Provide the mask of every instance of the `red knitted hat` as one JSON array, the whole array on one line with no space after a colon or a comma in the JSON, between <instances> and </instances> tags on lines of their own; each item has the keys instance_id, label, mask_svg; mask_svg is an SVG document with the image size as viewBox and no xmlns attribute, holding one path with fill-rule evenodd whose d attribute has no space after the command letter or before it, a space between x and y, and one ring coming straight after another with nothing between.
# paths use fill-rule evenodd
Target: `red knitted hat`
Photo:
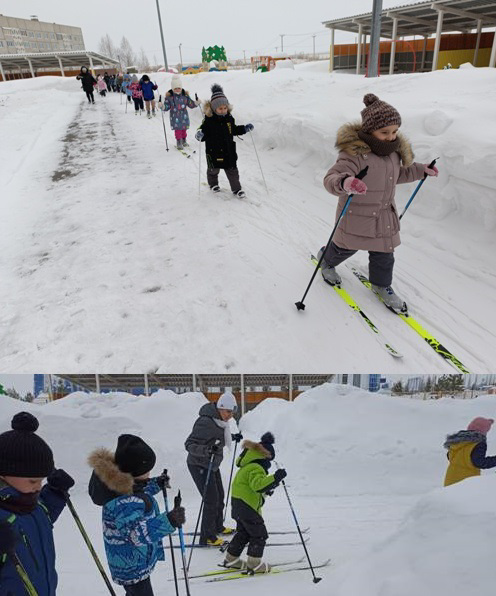
<instances>
[{"instance_id":1,"label":"red knitted hat","mask_svg":"<svg viewBox=\"0 0 496 596\"><path fill-rule=\"evenodd\" d=\"M468 426L466 430L479 432L485 434L489 431L491 427L494 422L494 419L490 419L482 417L476 417Z\"/></svg>"},{"instance_id":2,"label":"red knitted hat","mask_svg":"<svg viewBox=\"0 0 496 596\"><path fill-rule=\"evenodd\" d=\"M364 96L363 101L366 107L361 111L362 121L362 131L367 134L390 125L396 125L401 126L401 117L398 111L391 105L379 99L376 95L369 93Z\"/></svg>"}]
</instances>

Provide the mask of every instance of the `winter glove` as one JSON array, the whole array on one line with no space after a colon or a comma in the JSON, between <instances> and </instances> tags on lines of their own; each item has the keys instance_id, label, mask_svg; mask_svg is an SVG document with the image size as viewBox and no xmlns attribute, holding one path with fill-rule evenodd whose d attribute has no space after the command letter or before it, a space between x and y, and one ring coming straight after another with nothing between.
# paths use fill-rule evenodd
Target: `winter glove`
<instances>
[{"instance_id":1,"label":"winter glove","mask_svg":"<svg viewBox=\"0 0 496 596\"><path fill-rule=\"evenodd\" d=\"M195 135L195 138L199 141L200 141L204 138L204 134L202 130L198 130Z\"/></svg>"},{"instance_id":2,"label":"winter glove","mask_svg":"<svg viewBox=\"0 0 496 596\"><path fill-rule=\"evenodd\" d=\"M436 166L434 166L431 168L428 166L431 164L423 164L424 169L424 173L428 176L432 176L437 177L439 172Z\"/></svg>"},{"instance_id":3,"label":"winter glove","mask_svg":"<svg viewBox=\"0 0 496 596\"><path fill-rule=\"evenodd\" d=\"M250 132L254 129L254 125L250 123L245 125L245 132Z\"/></svg>"},{"instance_id":4,"label":"winter glove","mask_svg":"<svg viewBox=\"0 0 496 596\"><path fill-rule=\"evenodd\" d=\"M158 108L161 109L163 108L163 104L162 102L158 102Z\"/></svg>"},{"instance_id":5,"label":"winter glove","mask_svg":"<svg viewBox=\"0 0 496 596\"><path fill-rule=\"evenodd\" d=\"M277 470L276 471L274 474L274 480L278 483L282 481L287 475L287 473L285 469L282 468Z\"/></svg>"},{"instance_id":6,"label":"winter glove","mask_svg":"<svg viewBox=\"0 0 496 596\"><path fill-rule=\"evenodd\" d=\"M348 176L342 183L343 190L348 194L365 194L367 191L367 187L365 183L361 180L352 176Z\"/></svg>"},{"instance_id":7,"label":"winter glove","mask_svg":"<svg viewBox=\"0 0 496 596\"><path fill-rule=\"evenodd\" d=\"M208 447L208 454L210 455L222 453L222 447L219 442L218 444L217 442Z\"/></svg>"},{"instance_id":8,"label":"winter glove","mask_svg":"<svg viewBox=\"0 0 496 596\"><path fill-rule=\"evenodd\" d=\"M176 528L181 526L186 522L185 514L185 510L183 506L178 506L171 510L167 515L167 517L171 525L172 525Z\"/></svg>"},{"instance_id":9,"label":"winter glove","mask_svg":"<svg viewBox=\"0 0 496 596\"><path fill-rule=\"evenodd\" d=\"M235 434L231 434L231 437L232 441L239 442L243 439L243 435L241 433L237 433Z\"/></svg>"},{"instance_id":10,"label":"winter glove","mask_svg":"<svg viewBox=\"0 0 496 596\"><path fill-rule=\"evenodd\" d=\"M63 492L67 492L75 483L74 479L67 473L62 469L55 469L47 478L47 482L49 486L53 489Z\"/></svg>"},{"instance_id":11,"label":"winter glove","mask_svg":"<svg viewBox=\"0 0 496 596\"><path fill-rule=\"evenodd\" d=\"M11 523L4 521L0 522L0 554L10 554L15 552L15 546L17 541L14 529Z\"/></svg>"},{"instance_id":12,"label":"winter glove","mask_svg":"<svg viewBox=\"0 0 496 596\"><path fill-rule=\"evenodd\" d=\"M170 478L167 473L165 469L164 471L161 475L156 478L156 481L158 485L162 490L165 488L171 488L170 483Z\"/></svg>"}]
</instances>

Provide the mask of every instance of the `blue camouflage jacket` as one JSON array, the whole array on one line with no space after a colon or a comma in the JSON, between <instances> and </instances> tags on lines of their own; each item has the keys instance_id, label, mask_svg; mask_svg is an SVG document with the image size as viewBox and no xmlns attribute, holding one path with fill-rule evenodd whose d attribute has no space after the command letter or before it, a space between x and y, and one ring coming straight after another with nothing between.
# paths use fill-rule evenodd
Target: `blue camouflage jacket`
<instances>
[{"instance_id":1,"label":"blue camouflage jacket","mask_svg":"<svg viewBox=\"0 0 496 596\"><path fill-rule=\"evenodd\" d=\"M105 449L98 449L90 456L89 461L94 470L90 481L89 492L93 502L103 506L102 513L103 537L109 568L113 579L117 584L126 585L137 583L149 577L158 561L165 560L162 538L174 532L175 528L170 523L165 513L160 513L158 503L153 496L161 490L156 481L152 479L136 493L132 475L121 472L114 463L112 453Z\"/></svg>"}]
</instances>

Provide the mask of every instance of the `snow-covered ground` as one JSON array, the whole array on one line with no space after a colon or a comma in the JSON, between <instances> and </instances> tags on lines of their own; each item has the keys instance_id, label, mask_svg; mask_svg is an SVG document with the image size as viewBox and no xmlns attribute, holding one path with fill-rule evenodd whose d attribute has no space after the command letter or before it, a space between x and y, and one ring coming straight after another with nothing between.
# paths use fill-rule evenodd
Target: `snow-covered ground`
<instances>
[{"instance_id":1,"label":"snow-covered ground","mask_svg":"<svg viewBox=\"0 0 496 596\"><path fill-rule=\"evenodd\" d=\"M276 460L288 470L287 487L301 527L310 526L308 549L314 564L331 557L332 565L318 572L324 580L314 587L309 571L216 584L192 581L191 594L226 594L252 595L255 581L260 594L279 592L292 596L302 596L311 593L339 596L416 596L423 594L441 596L492 595L496 579L494 552L496 479L492 470L448 488L442 488L447 459L442 444L447 433L464 428L475 415L494 416L494 397L463 400L416 401L375 395L347 386L327 384L304 393L292 403L270 398L242 418L239 425L246 438L256 439L264 432L272 429L276 438ZM100 509L92 504L86 492L90 471L85 461L89 452L100 445L114 449L117 436L125 431L141 435L157 452L156 474L167 466L174 484L170 494L181 488L187 512L187 529L193 529L200 501L186 468L183 443L205 398L200 394L177 395L162 390L149 398L121 394L89 395L79 393L42 407L21 403L6 397L0 398L0 431L8 429L13 415L22 409L32 411L40 420L39 432L53 448L57 465L66 468L77 479L72 494L74 504L101 558L105 561L101 534ZM60 595L64 596L106 595L107 591L67 509L55 525ZM282 487L265 503L264 514L269 530L295 529ZM173 593L171 562L158 565L152 579L157 595ZM191 573L213 569L223 556L215 550L194 552ZM304 554L300 546L266 548L266 559L273 562L296 559ZM231 454L226 452L222 471L225 485L229 476ZM488 435L488 452L492 454L496 448L493 432Z\"/></svg>"},{"instance_id":2,"label":"snow-covered ground","mask_svg":"<svg viewBox=\"0 0 496 596\"><path fill-rule=\"evenodd\" d=\"M495 69L471 68L370 79L347 74L327 74L325 62L254 75L249 72L207 73L185 77L185 87L205 100L213 82L222 82L238 123L254 122L253 136L270 192L266 194L252 139L248 134L238 140L239 168L247 199L233 199L222 173L223 194L213 196L206 185L205 158L201 155L201 184L199 193L198 151L190 160L172 149L166 153L161 116L149 121L130 110L116 93L89 106L76 80L51 77L1 83L0 88L1 179L0 258L0 365L11 372L50 371L57 367L81 372L98 369L107 372L166 371L183 372L299 370L321 372L332 364L337 371L448 372L453 369L355 279L347 265L342 270L345 284L363 308L405 357L398 361L382 351L351 310L318 277L306 300L307 311L297 313L294 303L301 298L312 273L308 255L326 243L333 225L336 201L322 186L323 175L336 158L335 135L340 124L359 117L364 93L372 91L399 109L403 119L402 130L413 143L417 160L426 163L439 156L440 178L427 181L402 221L402 245L397 249L394 287L408 301L412 313L473 372L492 372L496 354L496 276L494 271L496 204L494 100ZM401 185L396 196L401 209L416 185ZM348 262L366 270L367 253L359 253ZM155 75L162 94L169 88L169 75ZM190 143L202 114L192 109ZM175 143L166 117L169 145Z\"/></svg>"}]
</instances>

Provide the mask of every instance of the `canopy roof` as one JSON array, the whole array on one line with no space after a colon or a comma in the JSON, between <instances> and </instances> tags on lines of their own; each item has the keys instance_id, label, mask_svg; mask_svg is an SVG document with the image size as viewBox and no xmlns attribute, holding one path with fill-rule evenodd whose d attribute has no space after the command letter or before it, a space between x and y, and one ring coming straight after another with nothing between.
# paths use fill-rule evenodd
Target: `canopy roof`
<instances>
[{"instance_id":1,"label":"canopy roof","mask_svg":"<svg viewBox=\"0 0 496 596\"><path fill-rule=\"evenodd\" d=\"M94 67L107 67L112 66L119 67L119 62L116 60L95 52L83 51L61 51L57 52L28 53L16 54L0 54L0 62L5 70L14 70L29 69L29 60L34 70L42 68L60 70L59 57L64 68L72 69L87 65L92 62Z\"/></svg>"}]
</instances>

